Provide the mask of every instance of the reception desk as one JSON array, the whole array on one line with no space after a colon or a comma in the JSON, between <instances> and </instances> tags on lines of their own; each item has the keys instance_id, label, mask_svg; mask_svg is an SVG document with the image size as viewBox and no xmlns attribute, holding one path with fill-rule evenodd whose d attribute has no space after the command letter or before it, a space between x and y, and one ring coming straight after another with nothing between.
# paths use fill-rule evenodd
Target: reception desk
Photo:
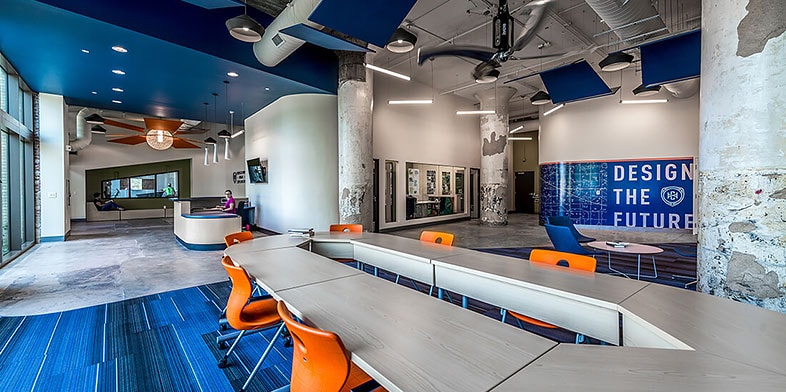
<instances>
[{"instance_id":1,"label":"reception desk","mask_svg":"<svg viewBox=\"0 0 786 392\"><path fill-rule=\"evenodd\" d=\"M234 245L225 250L235 263L242 265L274 298L285 301L292 311L312 325L339 333L354 362L390 391L497 391L546 390L619 391L737 391L741 390L786 391L786 349L786 315L726 299L647 282L535 264L522 260L454 247L434 248L417 240L372 233L345 235L318 233L312 237L269 236ZM318 254L322 249L332 253L351 254L364 263L390 269L394 273L415 276L428 284L439 286L506 308L520 311L608 341L608 346L557 344L476 313L351 268Z\"/></svg>"},{"instance_id":2,"label":"reception desk","mask_svg":"<svg viewBox=\"0 0 786 392\"><path fill-rule=\"evenodd\" d=\"M229 234L241 231L241 219L239 215L226 213L218 211L207 211L191 212L191 200L176 200L174 204L174 233L177 241L187 248L193 250L219 250L225 248L224 237Z\"/></svg>"}]
</instances>

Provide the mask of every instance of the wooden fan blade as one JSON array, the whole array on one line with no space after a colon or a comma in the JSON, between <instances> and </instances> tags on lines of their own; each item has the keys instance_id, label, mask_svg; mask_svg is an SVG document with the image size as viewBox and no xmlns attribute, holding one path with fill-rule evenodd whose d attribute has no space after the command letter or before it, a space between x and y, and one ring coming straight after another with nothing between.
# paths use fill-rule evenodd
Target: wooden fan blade
<instances>
[{"instance_id":1,"label":"wooden fan blade","mask_svg":"<svg viewBox=\"0 0 786 392\"><path fill-rule=\"evenodd\" d=\"M104 124L107 125L113 126L130 130L138 132L144 132L144 128L124 123L108 119L104 119Z\"/></svg>"},{"instance_id":2,"label":"wooden fan blade","mask_svg":"<svg viewBox=\"0 0 786 392\"><path fill-rule=\"evenodd\" d=\"M123 144L134 145L146 142L146 140L145 136L144 136L138 135L140 136L130 136L108 140L110 142Z\"/></svg>"},{"instance_id":3,"label":"wooden fan blade","mask_svg":"<svg viewBox=\"0 0 786 392\"><path fill-rule=\"evenodd\" d=\"M177 148L200 148L202 147L196 145L189 141L187 141L183 139L178 138L174 138L172 147Z\"/></svg>"},{"instance_id":4,"label":"wooden fan blade","mask_svg":"<svg viewBox=\"0 0 786 392\"><path fill-rule=\"evenodd\" d=\"M174 133L183 123L182 121L169 120L149 118L144 118L146 129L151 130L162 130Z\"/></svg>"}]
</instances>

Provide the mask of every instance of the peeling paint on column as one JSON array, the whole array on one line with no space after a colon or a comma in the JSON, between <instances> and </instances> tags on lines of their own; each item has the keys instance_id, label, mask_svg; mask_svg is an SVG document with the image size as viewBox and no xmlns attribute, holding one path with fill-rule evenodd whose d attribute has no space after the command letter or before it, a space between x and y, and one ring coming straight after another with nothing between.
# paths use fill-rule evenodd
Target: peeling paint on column
<instances>
[{"instance_id":1,"label":"peeling paint on column","mask_svg":"<svg viewBox=\"0 0 786 392\"><path fill-rule=\"evenodd\" d=\"M484 90L474 95L480 101L482 110L495 110L494 114L481 115L480 120L481 155L480 182L480 207L479 212L481 223L493 225L507 225L508 187L508 104L516 89L508 87L494 89Z\"/></svg>"},{"instance_id":2,"label":"peeling paint on column","mask_svg":"<svg viewBox=\"0 0 786 392\"><path fill-rule=\"evenodd\" d=\"M752 298L761 299L778 297L783 294L779 288L779 279L777 274L773 271L767 272L764 267L756 262L756 256L738 252L733 252L729 261L726 278L727 286L729 291L730 297L742 299Z\"/></svg>"},{"instance_id":3,"label":"peeling paint on column","mask_svg":"<svg viewBox=\"0 0 786 392\"><path fill-rule=\"evenodd\" d=\"M370 194L373 181L372 136L372 123L371 106L372 96L371 87L365 78L364 55L351 52L339 52L340 68L340 77L338 91L338 148L339 172L338 181L339 203L338 210L340 223L358 223L371 230L373 220L371 198L365 196Z\"/></svg>"},{"instance_id":4,"label":"peeling paint on column","mask_svg":"<svg viewBox=\"0 0 786 392\"><path fill-rule=\"evenodd\" d=\"M507 136L501 136L497 137L496 132L492 132L488 138L483 138L482 149L482 156L490 156L505 153L507 144ZM482 123L480 127L483 127Z\"/></svg>"},{"instance_id":5,"label":"peeling paint on column","mask_svg":"<svg viewBox=\"0 0 786 392\"><path fill-rule=\"evenodd\" d=\"M748 12L746 16L742 19L737 27L738 38L737 55L742 57L746 57L762 52L769 40L782 35L786 30L786 1L782 0L750 0L746 8Z\"/></svg>"}]
</instances>

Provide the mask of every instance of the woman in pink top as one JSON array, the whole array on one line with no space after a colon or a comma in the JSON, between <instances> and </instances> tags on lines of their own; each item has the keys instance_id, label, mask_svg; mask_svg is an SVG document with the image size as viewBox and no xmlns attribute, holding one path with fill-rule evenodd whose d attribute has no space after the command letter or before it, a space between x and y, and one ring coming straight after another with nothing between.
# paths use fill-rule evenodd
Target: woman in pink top
<instances>
[{"instance_id":1,"label":"woman in pink top","mask_svg":"<svg viewBox=\"0 0 786 392\"><path fill-rule=\"evenodd\" d=\"M236 203L234 198L233 198L231 190L227 190L225 191L226 201L225 203L222 207L221 205L217 206L217 208L224 212L235 214L236 214Z\"/></svg>"}]
</instances>

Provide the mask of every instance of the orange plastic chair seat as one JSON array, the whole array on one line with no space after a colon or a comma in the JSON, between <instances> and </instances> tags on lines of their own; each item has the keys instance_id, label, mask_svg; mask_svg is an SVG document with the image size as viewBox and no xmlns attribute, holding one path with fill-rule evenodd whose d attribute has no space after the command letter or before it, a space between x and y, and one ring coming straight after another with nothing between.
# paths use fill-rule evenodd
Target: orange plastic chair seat
<instances>
[{"instance_id":1,"label":"orange plastic chair seat","mask_svg":"<svg viewBox=\"0 0 786 392\"><path fill-rule=\"evenodd\" d=\"M252 233L247 231L242 231L244 232L239 232L230 234L225 236L225 243L227 247L237 243L253 239L254 238Z\"/></svg>"},{"instance_id":2,"label":"orange plastic chair seat","mask_svg":"<svg viewBox=\"0 0 786 392\"><path fill-rule=\"evenodd\" d=\"M270 299L260 300L252 302L247 305L241 310L240 321L241 325L232 325L233 328L239 330L245 329L250 330L275 325L281 321L276 309L277 301L271 298Z\"/></svg>"},{"instance_id":3,"label":"orange plastic chair seat","mask_svg":"<svg viewBox=\"0 0 786 392\"><path fill-rule=\"evenodd\" d=\"M450 233L431 231L423 231L420 236L420 240L426 242L430 242L450 246L452 246L454 239L454 235Z\"/></svg>"},{"instance_id":4,"label":"orange plastic chair seat","mask_svg":"<svg viewBox=\"0 0 786 392\"><path fill-rule=\"evenodd\" d=\"M537 326L550 329L559 328L556 326L527 316L526 316L512 311L508 311L509 315L521 321Z\"/></svg>"},{"instance_id":5,"label":"orange plastic chair seat","mask_svg":"<svg viewBox=\"0 0 786 392\"><path fill-rule=\"evenodd\" d=\"M329 231L334 232L362 232L363 228L362 224L331 224Z\"/></svg>"}]
</instances>

